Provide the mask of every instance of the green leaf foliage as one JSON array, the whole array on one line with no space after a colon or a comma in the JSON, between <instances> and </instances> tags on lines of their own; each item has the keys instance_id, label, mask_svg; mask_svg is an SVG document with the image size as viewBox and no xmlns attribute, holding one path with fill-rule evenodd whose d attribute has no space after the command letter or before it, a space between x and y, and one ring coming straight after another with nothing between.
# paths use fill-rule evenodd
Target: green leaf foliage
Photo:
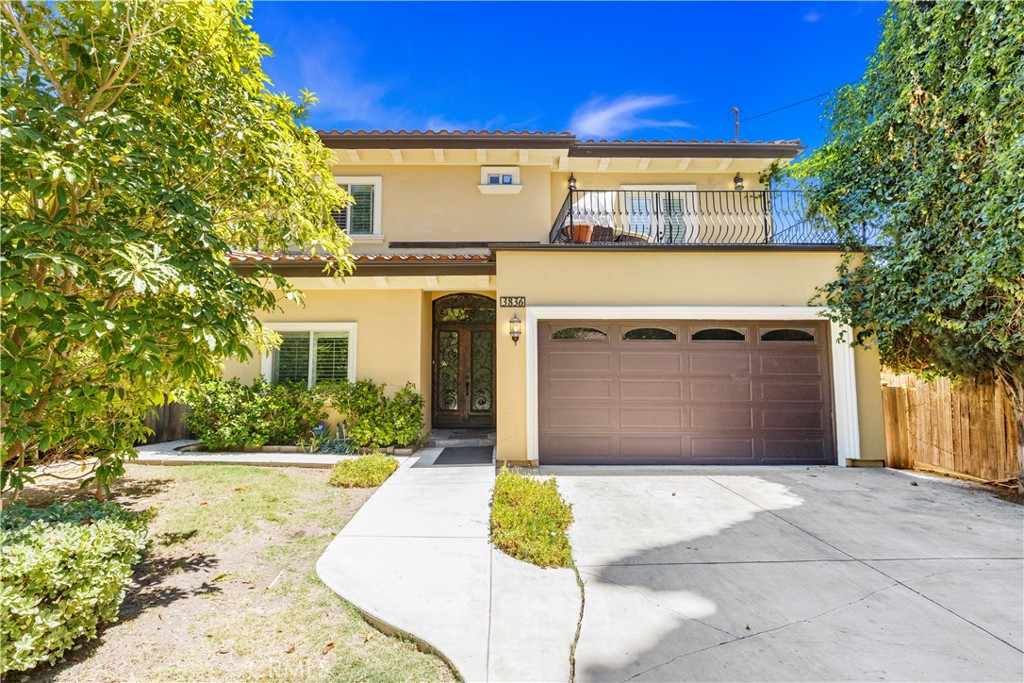
<instances>
[{"instance_id":1,"label":"green leaf foliage","mask_svg":"<svg viewBox=\"0 0 1024 683\"><path fill-rule=\"evenodd\" d=\"M408 382L390 398L386 391L387 385L364 379L353 383L341 382L319 385L317 390L328 404L344 416L352 445L360 447L385 447L393 445L404 447L418 443L422 437L424 429L424 399L415 389L415 384Z\"/></svg>"},{"instance_id":2,"label":"green leaf foliage","mask_svg":"<svg viewBox=\"0 0 1024 683\"><path fill-rule=\"evenodd\" d=\"M838 91L829 104L826 117L831 129L825 144L787 172L802 181L815 206L854 243L863 225L877 226L882 236L876 245L858 245L865 252L847 256L834 281L822 290L835 318L860 330L856 343L877 346L885 364L898 370L971 377L994 373L1002 378L1024 377L1024 44L1024 4L987 2L923 3L895 2L885 16L881 42L863 79Z\"/></svg>"},{"instance_id":3,"label":"green leaf foliage","mask_svg":"<svg viewBox=\"0 0 1024 683\"><path fill-rule=\"evenodd\" d=\"M302 121L316 98L304 93L299 103L273 91L261 63L271 53L247 24L251 3L226 0L203 2L49 2L0 0L2 107L0 114L2 269L0 300L4 487L20 487L39 461L70 456L99 456L96 475L104 484L117 474L143 432L141 417L162 395L219 375L221 358L246 359L275 339L261 327L259 313L274 310L279 296L300 297L285 280L263 268L244 276L233 270L225 255L233 249L273 252L303 244L311 253L333 257L333 275L350 270L346 236L337 230L330 211L350 201L330 174L331 153Z\"/></svg>"},{"instance_id":4,"label":"green leaf foliage","mask_svg":"<svg viewBox=\"0 0 1024 683\"><path fill-rule=\"evenodd\" d=\"M329 478L329 483L334 486L349 488L367 488L381 486L399 467L397 459L385 454L375 453L340 461L332 468Z\"/></svg>"},{"instance_id":5,"label":"green leaf foliage","mask_svg":"<svg viewBox=\"0 0 1024 683\"><path fill-rule=\"evenodd\" d=\"M32 509L21 505L9 506L0 513L0 658L0 673L26 670L43 661L53 663L71 649L96 636L98 627L115 621L133 568L146 547L145 516L126 511L110 503L77 502L68 504L56 503L44 509Z\"/></svg>"},{"instance_id":6,"label":"green leaf foliage","mask_svg":"<svg viewBox=\"0 0 1024 683\"><path fill-rule=\"evenodd\" d=\"M566 532L573 521L572 506L561 497L555 478L543 479L526 475L503 466L495 480L491 514L491 541L498 548L512 557L543 567L574 567L570 542Z\"/></svg>"},{"instance_id":7,"label":"green leaf foliage","mask_svg":"<svg viewBox=\"0 0 1024 683\"><path fill-rule=\"evenodd\" d=\"M313 426L328 417L322 395L296 383L269 383L258 377L249 387L234 380L227 381L213 380L204 383L187 394L189 411L185 419L189 428L206 447L212 450L267 445L294 445L310 437Z\"/></svg>"}]
</instances>

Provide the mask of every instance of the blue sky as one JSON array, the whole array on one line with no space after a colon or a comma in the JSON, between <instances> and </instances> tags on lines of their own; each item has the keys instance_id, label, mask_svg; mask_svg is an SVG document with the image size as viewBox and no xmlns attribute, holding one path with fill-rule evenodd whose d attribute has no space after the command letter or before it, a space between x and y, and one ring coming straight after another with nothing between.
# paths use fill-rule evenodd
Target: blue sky
<instances>
[{"instance_id":1,"label":"blue sky","mask_svg":"<svg viewBox=\"0 0 1024 683\"><path fill-rule=\"evenodd\" d=\"M264 64L277 89L296 96L301 87L314 91L321 100L309 123L324 129L461 129L568 130L585 139L733 139L731 107L740 107L742 120L808 98L860 77L880 37L879 20L887 6L878 2L542 3L412 3L258 2L254 5L253 27L276 54ZM816 100L740 124L742 139L802 139L810 148L822 143L821 102Z\"/></svg>"}]
</instances>

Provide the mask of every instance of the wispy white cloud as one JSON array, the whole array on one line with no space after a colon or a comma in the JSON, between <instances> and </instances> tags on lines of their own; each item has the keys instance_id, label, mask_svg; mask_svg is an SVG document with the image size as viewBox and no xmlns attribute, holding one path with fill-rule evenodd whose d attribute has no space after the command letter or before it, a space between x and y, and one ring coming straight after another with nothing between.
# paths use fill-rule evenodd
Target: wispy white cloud
<instances>
[{"instance_id":1,"label":"wispy white cloud","mask_svg":"<svg viewBox=\"0 0 1024 683\"><path fill-rule=\"evenodd\" d=\"M403 121L408 118L408 113L401 109L385 105L382 100L390 89L387 83L359 80L348 64L341 64L321 54L309 53L301 55L298 77L309 89L314 90L320 101L315 110L318 119L327 119L347 125L362 125L375 128L401 126Z\"/></svg>"},{"instance_id":2,"label":"wispy white cloud","mask_svg":"<svg viewBox=\"0 0 1024 683\"><path fill-rule=\"evenodd\" d=\"M818 12L812 9L802 16L804 22L811 23L816 23L822 19L822 15Z\"/></svg>"},{"instance_id":3,"label":"wispy white cloud","mask_svg":"<svg viewBox=\"0 0 1024 683\"><path fill-rule=\"evenodd\" d=\"M648 128L692 128L693 125L683 120L650 118L643 115L650 111L684 103L671 95L625 95L609 101L602 97L595 97L580 106L572 115L568 127L571 132L583 137L613 137L629 131Z\"/></svg>"},{"instance_id":4,"label":"wispy white cloud","mask_svg":"<svg viewBox=\"0 0 1024 683\"><path fill-rule=\"evenodd\" d=\"M402 75L367 77L363 57L365 44L338 22L328 20L315 26L303 26L302 31L293 31L275 45L279 54L292 56L291 70L274 85L297 97L299 87L314 91L319 101L312 113L312 126L326 128L459 130L486 128L497 121L456 121L445 115L423 111L396 101L402 85Z\"/></svg>"}]
</instances>

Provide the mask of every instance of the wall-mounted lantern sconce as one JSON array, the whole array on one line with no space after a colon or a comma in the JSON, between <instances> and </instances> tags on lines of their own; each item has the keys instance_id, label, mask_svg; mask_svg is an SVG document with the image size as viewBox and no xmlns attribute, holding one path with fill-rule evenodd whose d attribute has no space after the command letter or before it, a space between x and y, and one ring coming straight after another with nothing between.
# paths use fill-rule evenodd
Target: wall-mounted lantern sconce
<instances>
[{"instance_id":1,"label":"wall-mounted lantern sconce","mask_svg":"<svg viewBox=\"0 0 1024 683\"><path fill-rule=\"evenodd\" d=\"M744 183L743 179L739 173L733 178L735 190L740 191L744 189Z\"/></svg>"},{"instance_id":2,"label":"wall-mounted lantern sconce","mask_svg":"<svg viewBox=\"0 0 1024 683\"><path fill-rule=\"evenodd\" d=\"M513 341L516 345L522 334L522 322L516 314L513 315L509 322L509 333Z\"/></svg>"},{"instance_id":3,"label":"wall-mounted lantern sconce","mask_svg":"<svg viewBox=\"0 0 1024 683\"><path fill-rule=\"evenodd\" d=\"M569 190L572 192L576 191L577 187L577 181L572 173L568 181Z\"/></svg>"}]
</instances>

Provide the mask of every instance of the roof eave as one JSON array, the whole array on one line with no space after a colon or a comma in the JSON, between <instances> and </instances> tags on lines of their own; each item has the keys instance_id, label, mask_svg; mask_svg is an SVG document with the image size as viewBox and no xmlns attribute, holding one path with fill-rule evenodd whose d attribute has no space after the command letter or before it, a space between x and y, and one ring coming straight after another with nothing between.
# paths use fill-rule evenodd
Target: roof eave
<instances>
[{"instance_id":1,"label":"roof eave","mask_svg":"<svg viewBox=\"0 0 1024 683\"><path fill-rule=\"evenodd\" d=\"M569 151L569 157L642 158L725 158L793 159L806 148L797 141L774 143L728 143L724 142L710 143L681 143L591 142L577 143Z\"/></svg>"}]
</instances>

